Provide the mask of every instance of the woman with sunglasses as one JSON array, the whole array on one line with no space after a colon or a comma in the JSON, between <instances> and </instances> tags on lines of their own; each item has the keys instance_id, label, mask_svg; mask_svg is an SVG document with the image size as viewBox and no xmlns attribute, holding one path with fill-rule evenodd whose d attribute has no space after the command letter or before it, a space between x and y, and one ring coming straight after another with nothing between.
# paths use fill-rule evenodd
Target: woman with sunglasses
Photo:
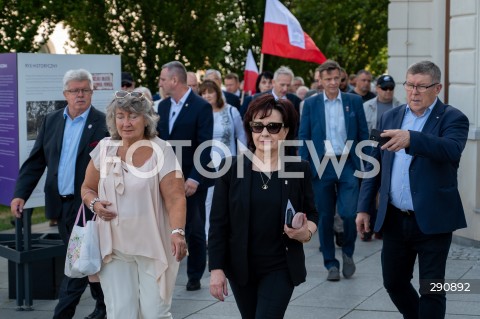
<instances>
[{"instance_id":1,"label":"woman with sunglasses","mask_svg":"<svg viewBox=\"0 0 480 319\"><path fill-rule=\"evenodd\" d=\"M97 221L103 265L98 275L103 288L108 318L172 318L170 311L172 296L180 261L186 256L187 250L184 233L186 214L186 203L183 178L180 166L170 145L157 137L156 125L158 117L151 106L151 102L140 92L118 91L107 109L106 119L111 138L103 139L91 153L91 158L82 187L82 197L84 202L97 217Z\"/></svg>"},{"instance_id":2,"label":"woman with sunglasses","mask_svg":"<svg viewBox=\"0 0 480 319\"><path fill-rule=\"evenodd\" d=\"M306 273L303 244L309 241L317 228L318 213L315 208L309 164L303 161L287 161L283 154L281 142L285 140L293 140L298 120L298 116L292 104L287 100L275 100L272 94L265 94L252 101L244 118L244 128L248 130L247 137L248 146L251 153L233 159L226 171L216 182L210 219L209 242L209 267L211 272L210 293L221 302L228 294L227 277L242 318L283 318L295 286L305 281Z\"/></svg>"}]
</instances>

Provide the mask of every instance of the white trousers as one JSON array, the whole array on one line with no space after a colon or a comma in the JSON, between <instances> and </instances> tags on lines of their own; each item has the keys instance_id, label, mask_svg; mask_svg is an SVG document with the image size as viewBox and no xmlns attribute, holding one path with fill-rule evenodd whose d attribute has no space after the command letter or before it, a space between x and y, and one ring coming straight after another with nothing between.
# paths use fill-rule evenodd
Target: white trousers
<instances>
[{"instance_id":1,"label":"white trousers","mask_svg":"<svg viewBox=\"0 0 480 319\"><path fill-rule=\"evenodd\" d=\"M153 269L153 260L142 256L127 255L114 250L112 261L103 265L99 275L104 295L108 319L171 319L172 316L170 312L171 300L167 301L161 299L159 286L155 278L150 274L146 272Z\"/></svg>"}]
</instances>

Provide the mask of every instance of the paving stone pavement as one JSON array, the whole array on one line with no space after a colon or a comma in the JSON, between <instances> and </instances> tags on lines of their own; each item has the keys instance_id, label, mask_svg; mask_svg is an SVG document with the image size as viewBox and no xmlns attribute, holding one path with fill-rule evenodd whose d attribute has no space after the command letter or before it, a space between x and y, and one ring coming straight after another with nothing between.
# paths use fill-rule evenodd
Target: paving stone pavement
<instances>
[{"instance_id":1,"label":"paving stone pavement","mask_svg":"<svg viewBox=\"0 0 480 319\"><path fill-rule=\"evenodd\" d=\"M307 281L295 289L285 316L288 319L396 319L402 318L390 300L382 284L381 275L380 254L382 243L381 239L364 242L358 240L354 257L357 267L355 275L350 279L342 279L338 282L326 282L327 271L324 269L321 254L318 249L318 237L316 236L305 247L307 270ZM194 292L186 292L185 287L187 280L184 260L181 265L173 297L172 312L174 318L205 319L228 319L241 318L232 295L228 295L225 302L220 302L209 295L209 272L205 274L202 280L202 289ZM57 300L33 300L33 311L16 311L16 301L8 298L8 280L7 259L0 257L0 319L51 319ZM452 244L448 260L446 278L480 281L480 248L469 247ZM464 294L447 294L447 319L480 319L480 288L476 287L476 293ZM80 301L74 319L82 319L93 310L94 304L88 289ZM57 231L46 224L33 226L33 232L43 233ZM341 250L337 248L337 258L341 259ZM418 278L417 271L414 278Z\"/></svg>"}]
</instances>

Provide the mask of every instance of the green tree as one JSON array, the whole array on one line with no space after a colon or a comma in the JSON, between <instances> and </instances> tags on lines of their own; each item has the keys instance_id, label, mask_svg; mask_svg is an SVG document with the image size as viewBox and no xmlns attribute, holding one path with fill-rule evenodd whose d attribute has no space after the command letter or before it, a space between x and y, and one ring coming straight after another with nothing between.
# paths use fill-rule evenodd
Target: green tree
<instances>
[{"instance_id":1,"label":"green tree","mask_svg":"<svg viewBox=\"0 0 480 319\"><path fill-rule=\"evenodd\" d=\"M171 60L181 60L189 70L199 70L209 68L219 69L222 73L235 72L242 76L247 50L251 47L259 64L266 1L250 0L206 0L202 1L186 0L145 0L129 1L107 0L62 0L0 0L3 9L0 14L0 52L36 52L47 40L57 22L62 21L70 28L71 41L80 53L97 54L119 54L122 58L122 69L133 73L138 84L156 90L160 66ZM281 0L299 21L303 28L327 57L336 60L350 73L366 68L376 75L383 73L387 65L387 17L389 0ZM296 74L304 77L307 81L312 78L317 64L265 55L263 69L273 71L282 65L289 65Z\"/></svg>"},{"instance_id":2,"label":"green tree","mask_svg":"<svg viewBox=\"0 0 480 319\"><path fill-rule=\"evenodd\" d=\"M2 9L0 12L0 52L36 52L46 43L56 24L61 18L61 5L60 1L43 0L0 0L0 6Z\"/></svg>"},{"instance_id":3,"label":"green tree","mask_svg":"<svg viewBox=\"0 0 480 319\"><path fill-rule=\"evenodd\" d=\"M122 1L106 1L99 3L95 1L87 1L89 5L79 6L74 4L71 8L72 14L66 19L66 23L72 28L71 37L80 53L103 54L120 54L122 58L122 69L133 73L137 83L152 88L156 88L161 65L172 60L180 60L190 70L202 69L206 67L215 67L223 70L227 59L234 63L234 58L229 57L225 37L234 32L226 29L226 20L239 13L233 11L236 6L229 1L223 0L211 1L143 0L138 2ZM92 19L91 12L95 12L99 19ZM238 40L233 44L237 47Z\"/></svg>"}]
</instances>

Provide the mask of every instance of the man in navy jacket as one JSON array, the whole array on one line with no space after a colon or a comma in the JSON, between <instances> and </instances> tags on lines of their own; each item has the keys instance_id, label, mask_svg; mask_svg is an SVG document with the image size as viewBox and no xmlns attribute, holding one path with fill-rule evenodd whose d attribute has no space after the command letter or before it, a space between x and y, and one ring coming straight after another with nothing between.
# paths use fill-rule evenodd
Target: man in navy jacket
<instances>
[{"instance_id":1,"label":"man in navy jacket","mask_svg":"<svg viewBox=\"0 0 480 319\"><path fill-rule=\"evenodd\" d=\"M439 294L430 294L430 284L443 282L445 276L446 262L454 230L466 227L466 222L458 189L457 172L462 152L466 143L469 127L469 119L461 112L452 106L443 104L437 97L442 88L440 68L430 61L421 61L409 67L404 85L407 95L407 105L403 105L386 112L382 117L379 129L384 132L380 135L391 139L385 144L373 149L372 156L381 162L381 172L373 178L365 179L362 183L357 210L357 230L361 233L370 231L369 216L375 209L376 198L379 190L378 214L374 228L375 231L383 230L382 267L384 285L393 302L405 318L444 318L446 307L445 293ZM417 257L419 262L420 297L410 282L413 275L414 264Z\"/></svg>"},{"instance_id":2,"label":"man in navy jacket","mask_svg":"<svg viewBox=\"0 0 480 319\"><path fill-rule=\"evenodd\" d=\"M170 98L164 99L159 103L158 112L160 119L157 125L157 130L161 139L169 141L174 147L185 178L185 191L187 199L187 214L185 236L188 244L189 254L187 261L187 273L188 277L187 290L192 291L200 289L200 281L206 267L205 202L208 188L213 185L213 180L206 177L199 169L200 164L206 171L211 160L209 146L202 152L199 158L199 163L195 163L195 151L202 143L212 140L213 130L213 114L211 105L191 90L187 84L187 73L183 64L177 61L173 61L162 66L159 85ZM190 145L184 145L186 141Z\"/></svg>"}]
</instances>

